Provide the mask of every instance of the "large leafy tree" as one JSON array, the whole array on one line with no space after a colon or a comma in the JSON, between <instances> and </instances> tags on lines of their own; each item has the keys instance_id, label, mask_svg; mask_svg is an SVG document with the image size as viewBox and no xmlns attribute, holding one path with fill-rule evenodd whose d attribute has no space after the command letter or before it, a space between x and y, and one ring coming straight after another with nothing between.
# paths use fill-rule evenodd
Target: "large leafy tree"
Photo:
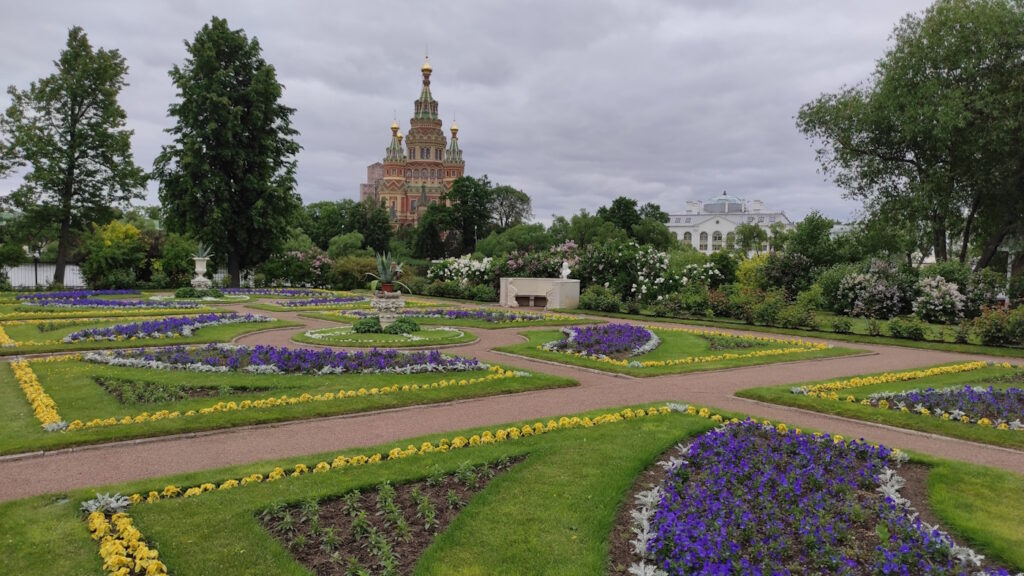
<instances>
[{"instance_id":1,"label":"large leafy tree","mask_svg":"<svg viewBox=\"0 0 1024 576\"><path fill-rule=\"evenodd\" d=\"M533 216L530 196L522 191L507 185L494 186L492 193L492 202L491 211L494 222L499 231L504 231L516 226L529 222Z\"/></svg>"},{"instance_id":2,"label":"large leafy tree","mask_svg":"<svg viewBox=\"0 0 1024 576\"><path fill-rule=\"evenodd\" d=\"M283 88L277 79L275 69L263 59L258 41L247 37L243 30L231 30L226 20L215 17L186 44L188 55L182 66L175 65L169 73L177 90L178 101L169 105L169 114L177 123L167 131L173 136L173 143L164 147L155 162L155 172L160 182L160 198L166 212L166 223L171 230L187 233L225 255L232 286L239 286L241 269L257 264L279 249L289 234L289 225L301 203L295 189L296 155L300 149L290 119L295 110L281 103Z\"/></svg>"},{"instance_id":3,"label":"large leafy tree","mask_svg":"<svg viewBox=\"0 0 1024 576\"><path fill-rule=\"evenodd\" d=\"M863 200L871 212L882 206L898 206L905 210L904 219L926 223L936 258L943 261L951 255L965 261L974 238L983 249L980 266L984 266L1003 238L1024 228L1024 203L1014 200L1024 197L1024 61L1020 56L1024 49L1024 4L1010 0L939 0L922 14L905 16L893 32L893 45L879 61L871 81L833 94L826 94L801 108L797 123L802 132L821 143L817 154L825 171L853 198Z\"/></svg>"},{"instance_id":4,"label":"large leafy tree","mask_svg":"<svg viewBox=\"0 0 1024 576\"><path fill-rule=\"evenodd\" d=\"M450 223L453 229L458 231L460 240L461 252L470 253L474 251L477 240L484 238L488 232L491 222L491 210L493 195L493 190L490 180L485 175L479 178L464 176L454 181L451 188L444 194L443 199L447 202L450 209Z\"/></svg>"},{"instance_id":5,"label":"large leafy tree","mask_svg":"<svg viewBox=\"0 0 1024 576\"><path fill-rule=\"evenodd\" d=\"M126 113L116 99L126 85L127 65L118 50L93 49L82 27L74 27L69 30L67 42L55 64L56 72L31 84L25 91L9 86L8 93L12 102L0 120L0 176L17 168L29 166L22 184L11 195L11 203L23 213L23 218L35 228L42 229L52 225L58 229L58 244L54 282L62 283L75 234L91 222L110 220L115 207L141 197L146 175L132 160L130 140L133 132L125 128Z\"/></svg>"},{"instance_id":6,"label":"large leafy tree","mask_svg":"<svg viewBox=\"0 0 1024 576\"><path fill-rule=\"evenodd\" d=\"M597 215L606 221L614 224L623 230L630 234L634 225L639 224L641 220L641 216L638 211L637 206L638 204L636 200L622 196L614 199L610 206L601 206L597 211Z\"/></svg>"}]
</instances>

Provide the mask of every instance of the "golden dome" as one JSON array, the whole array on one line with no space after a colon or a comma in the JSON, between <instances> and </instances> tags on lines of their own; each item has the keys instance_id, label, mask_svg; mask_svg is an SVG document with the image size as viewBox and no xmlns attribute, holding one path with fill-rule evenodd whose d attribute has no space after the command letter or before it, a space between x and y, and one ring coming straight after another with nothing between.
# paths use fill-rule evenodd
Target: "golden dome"
<instances>
[{"instance_id":1,"label":"golden dome","mask_svg":"<svg viewBox=\"0 0 1024 576\"><path fill-rule=\"evenodd\" d=\"M398 121L394 121L392 125L391 124L391 129L393 133L396 133L399 129L400 128L398 123L396 122Z\"/></svg>"},{"instance_id":2,"label":"golden dome","mask_svg":"<svg viewBox=\"0 0 1024 576\"><path fill-rule=\"evenodd\" d=\"M397 133L397 137L399 141L400 142L401 142L403 138L403 134L400 132Z\"/></svg>"},{"instance_id":3,"label":"golden dome","mask_svg":"<svg viewBox=\"0 0 1024 576\"><path fill-rule=\"evenodd\" d=\"M421 72L426 73L432 72L432 68L429 62L429 57L425 57L425 60L421 68Z\"/></svg>"},{"instance_id":4,"label":"golden dome","mask_svg":"<svg viewBox=\"0 0 1024 576\"><path fill-rule=\"evenodd\" d=\"M457 125L453 119L453 122L450 128L451 131L454 137L457 133L458 133L459 129Z\"/></svg>"}]
</instances>

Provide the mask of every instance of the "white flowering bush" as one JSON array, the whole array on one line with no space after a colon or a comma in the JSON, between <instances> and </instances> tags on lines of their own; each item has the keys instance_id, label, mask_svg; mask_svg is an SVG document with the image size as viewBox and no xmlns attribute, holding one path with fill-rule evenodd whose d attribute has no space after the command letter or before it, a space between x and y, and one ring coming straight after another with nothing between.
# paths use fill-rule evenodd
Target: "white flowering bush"
<instances>
[{"instance_id":1,"label":"white flowering bush","mask_svg":"<svg viewBox=\"0 0 1024 576\"><path fill-rule=\"evenodd\" d=\"M852 316L861 316L886 319L891 318L899 314L902 306L901 301L901 292L898 286L879 274L869 272L865 273L850 274L843 279L839 286L837 300L841 305L843 313Z\"/></svg>"},{"instance_id":2,"label":"white flowering bush","mask_svg":"<svg viewBox=\"0 0 1024 576\"><path fill-rule=\"evenodd\" d=\"M723 276L714 263L709 262L704 264L690 264L685 266L682 271L681 280L682 285L687 286L694 284L700 284L706 287L710 286L714 282L724 280Z\"/></svg>"},{"instance_id":3,"label":"white flowering bush","mask_svg":"<svg viewBox=\"0 0 1024 576\"><path fill-rule=\"evenodd\" d=\"M916 316L924 321L948 324L955 323L963 318L967 300L955 283L950 282L939 276L920 279L917 286L919 294L913 304L913 309Z\"/></svg>"},{"instance_id":4,"label":"white flowering bush","mask_svg":"<svg viewBox=\"0 0 1024 576\"><path fill-rule=\"evenodd\" d=\"M428 279L440 281L453 281L464 285L473 284L490 284L493 279L494 267L492 258L486 257L480 260L473 259L471 255L465 255L458 258L448 258L432 265L427 274Z\"/></svg>"}]
</instances>

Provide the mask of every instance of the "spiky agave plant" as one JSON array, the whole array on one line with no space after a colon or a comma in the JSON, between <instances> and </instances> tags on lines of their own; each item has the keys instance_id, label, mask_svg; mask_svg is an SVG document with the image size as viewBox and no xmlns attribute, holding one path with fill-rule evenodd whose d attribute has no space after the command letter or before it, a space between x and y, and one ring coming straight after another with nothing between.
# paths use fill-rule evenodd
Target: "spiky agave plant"
<instances>
[{"instance_id":1,"label":"spiky agave plant","mask_svg":"<svg viewBox=\"0 0 1024 576\"><path fill-rule=\"evenodd\" d=\"M401 275L402 269L402 264L395 259L388 252L376 253L377 274L369 273L365 274L374 278L381 284L397 284L405 288L411 292L411 289L406 285L397 279Z\"/></svg>"}]
</instances>

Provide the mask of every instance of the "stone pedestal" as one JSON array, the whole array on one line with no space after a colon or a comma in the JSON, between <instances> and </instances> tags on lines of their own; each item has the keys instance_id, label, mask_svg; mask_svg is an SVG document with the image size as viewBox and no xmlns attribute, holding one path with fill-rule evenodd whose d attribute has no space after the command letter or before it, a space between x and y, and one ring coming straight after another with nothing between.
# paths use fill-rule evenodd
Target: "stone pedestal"
<instances>
[{"instance_id":1,"label":"stone pedestal","mask_svg":"<svg viewBox=\"0 0 1024 576\"><path fill-rule=\"evenodd\" d=\"M405 305L401 292L386 292L376 291L370 302L371 306L377 314L382 327L386 327L394 322L397 318L398 313Z\"/></svg>"},{"instance_id":2,"label":"stone pedestal","mask_svg":"<svg viewBox=\"0 0 1024 576\"><path fill-rule=\"evenodd\" d=\"M520 307L520 301L529 306L539 305L540 298L544 300L544 305L546 309L563 308L577 308L579 304L580 288L580 281L573 279L547 278L501 278L499 304L504 307Z\"/></svg>"},{"instance_id":3,"label":"stone pedestal","mask_svg":"<svg viewBox=\"0 0 1024 576\"><path fill-rule=\"evenodd\" d=\"M193 259L195 263L195 275L191 282L192 287L199 289L208 289L212 287L212 282L204 276L207 270L207 263L210 258L204 258L194 257Z\"/></svg>"}]
</instances>

